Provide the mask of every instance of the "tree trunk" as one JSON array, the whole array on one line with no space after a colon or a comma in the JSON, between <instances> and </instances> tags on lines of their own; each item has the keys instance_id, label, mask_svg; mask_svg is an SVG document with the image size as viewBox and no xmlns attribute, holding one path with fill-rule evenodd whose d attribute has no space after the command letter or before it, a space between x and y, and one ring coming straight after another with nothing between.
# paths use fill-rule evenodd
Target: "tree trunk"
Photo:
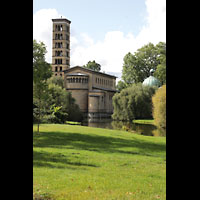
<instances>
[{"instance_id":1,"label":"tree trunk","mask_svg":"<svg viewBox=\"0 0 200 200\"><path fill-rule=\"evenodd\" d=\"M39 103L38 112L39 110L38 117L38 122L37 131L39 134L39 130L40 118L40 114L41 104L41 100L39 98Z\"/></svg>"}]
</instances>

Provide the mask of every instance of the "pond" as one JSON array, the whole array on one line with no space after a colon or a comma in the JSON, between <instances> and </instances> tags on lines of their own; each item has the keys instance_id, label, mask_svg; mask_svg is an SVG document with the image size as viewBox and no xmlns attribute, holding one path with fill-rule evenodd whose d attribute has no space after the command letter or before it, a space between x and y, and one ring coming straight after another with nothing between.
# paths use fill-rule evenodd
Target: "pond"
<instances>
[{"instance_id":1,"label":"pond","mask_svg":"<svg viewBox=\"0 0 200 200\"><path fill-rule=\"evenodd\" d=\"M158 129L155 125L149 124L143 124L126 122L118 121L114 121L111 119L88 119L86 122L86 120L82 122L82 126L86 126L93 127L110 129L123 130L139 134L149 136L166 136L166 132L167 131Z\"/></svg>"}]
</instances>

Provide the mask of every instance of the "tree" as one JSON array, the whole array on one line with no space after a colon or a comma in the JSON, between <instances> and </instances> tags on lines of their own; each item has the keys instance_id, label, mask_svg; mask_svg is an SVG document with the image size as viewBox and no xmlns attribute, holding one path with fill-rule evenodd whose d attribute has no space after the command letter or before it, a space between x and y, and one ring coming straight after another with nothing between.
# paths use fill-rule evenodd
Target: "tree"
<instances>
[{"instance_id":1,"label":"tree","mask_svg":"<svg viewBox=\"0 0 200 200\"><path fill-rule=\"evenodd\" d=\"M161 42L157 44L158 50L158 55L159 55L157 59L161 62L160 63L157 67L156 72L155 70L154 76L158 78L158 79L161 83L162 85L166 84L166 44L167 43Z\"/></svg>"},{"instance_id":2,"label":"tree","mask_svg":"<svg viewBox=\"0 0 200 200\"><path fill-rule=\"evenodd\" d=\"M62 77L58 76L53 76L47 80L48 86L50 84L54 84L60 86L62 88L64 88L64 82Z\"/></svg>"},{"instance_id":3,"label":"tree","mask_svg":"<svg viewBox=\"0 0 200 200\"><path fill-rule=\"evenodd\" d=\"M158 65L156 70L154 74L155 77L159 79L158 80L161 82L161 86L162 85L166 84L166 64L163 63L163 64Z\"/></svg>"},{"instance_id":4,"label":"tree","mask_svg":"<svg viewBox=\"0 0 200 200\"><path fill-rule=\"evenodd\" d=\"M154 122L157 127L161 129L166 129L166 85L163 85L162 87L157 90L155 94L152 98L153 106L153 114Z\"/></svg>"},{"instance_id":5,"label":"tree","mask_svg":"<svg viewBox=\"0 0 200 200\"><path fill-rule=\"evenodd\" d=\"M131 86L122 90L120 93L116 93L113 98L113 103L114 111L112 117L114 120L127 121L131 121L135 119L150 118L152 117L152 97L155 92L155 90L158 88L154 87L145 86L140 83L136 84L134 84Z\"/></svg>"},{"instance_id":6,"label":"tree","mask_svg":"<svg viewBox=\"0 0 200 200\"><path fill-rule=\"evenodd\" d=\"M52 73L50 64L48 64L45 60L46 48L43 42L37 43L37 41L35 40L33 40L33 99L34 103L37 107L37 110L36 115L38 123L38 127L37 132L39 132L39 126L41 119L42 112L41 112L45 106L45 103L48 97L48 90L47 79L51 77Z\"/></svg>"},{"instance_id":7,"label":"tree","mask_svg":"<svg viewBox=\"0 0 200 200\"><path fill-rule=\"evenodd\" d=\"M91 61L90 61L85 65L82 67L89 69L99 72L101 69L101 65L95 62L95 60Z\"/></svg>"},{"instance_id":8,"label":"tree","mask_svg":"<svg viewBox=\"0 0 200 200\"><path fill-rule=\"evenodd\" d=\"M139 49L133 54L129 53L125 55L124 60L122 74L122 81L128 86L134 83L136 83L143 82L145 78L147 78L150 74L150 69L152 69L156 70L158 66L158 65L162 64L166 62L166 47L165 43L161 42L155 46L151 43L148 44ZM157 76L161 78L159 69L157 72Z\"/></svg>"},{"instance_id":9,"label":"tree","mask_svg":"<svg viewBox=\"0 0 200 200\"><path fill-rule=\"evenodd\" d=\"M66 91L66 89L61 87L59 81L59 84L57 84L50 82L54 79L49 80L51 81L48 80L48 86L49 94L48 99L46 102L48 107L51 108L49 112L45 117L45 122L58 123L64 123L67 121L65 120L77 121L81 121L82 119L82 114L77 104L75 104L75 100L72 96L71 93Z\"/></svg>"},{"instance_id":10,"label":"tree","mask_svg":"<svg viewBox=\"0 0 200 200\"><path fill-rule=\"evenodd\" d=\"M127 84L120 80L121 81L118 81L116 88L118 92L121 92L121 90L127 88Z\"/></svg>"}]
</instances>

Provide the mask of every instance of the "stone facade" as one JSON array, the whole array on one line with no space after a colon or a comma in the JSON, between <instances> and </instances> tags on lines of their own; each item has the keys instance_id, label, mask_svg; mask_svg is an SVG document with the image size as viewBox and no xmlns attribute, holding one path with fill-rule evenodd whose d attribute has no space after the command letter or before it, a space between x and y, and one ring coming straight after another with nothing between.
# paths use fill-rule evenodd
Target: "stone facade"
<instances>
[{"instance_id":1,"label":"stone facade","mask_svg":"<svg viewBox=\"0 0 200 200\"><path fill-rule=\"evenodd\" d=\"M70 23L72 22L64 18L58 19L52 19L53 23L53 28L52 51L52 71L54 76L61 76L64 80L64 85L67 91L71 92L81 110L87 117L92 118L110 117L113 112L112 99L113 96L116 91L115 84L116 86L116 77L111 75L91 70L78 66L70 68Z\"/></svg>"},{"instance_id":2,"label":"stone facade","mask_svg":"<svg viewBox=\"0 0 200 200\"><path fill-rule=\"evenodd\" d=\"M82 112L90 118L99 118L110 117L113 112L112 99L112 98L116 91L116 77L114 76L99 72L98 72L91 70L78 66L67 69L67 70L64 71L64 87L65 87L67 91L71 92L72 96L76 99L76 102L79 106Z\"/></svg>"}]
</instances>

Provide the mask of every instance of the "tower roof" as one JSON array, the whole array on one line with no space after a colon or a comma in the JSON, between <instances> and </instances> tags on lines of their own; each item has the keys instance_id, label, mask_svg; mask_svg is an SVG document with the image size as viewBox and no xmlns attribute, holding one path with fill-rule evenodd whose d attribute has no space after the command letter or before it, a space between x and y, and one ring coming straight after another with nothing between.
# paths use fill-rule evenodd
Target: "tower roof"
<instances>
[{"instance_id":1,"label":"tower roof","mask_svg":"<svg viewBox=\"0 0 200 200\"><path fill-rule=\"evenodd\" d=\"M66 22L70 24L71 22L71 21L65 18L59 18L55 19L52 19L53 22Z\"/></svg>"}]
</instances>

